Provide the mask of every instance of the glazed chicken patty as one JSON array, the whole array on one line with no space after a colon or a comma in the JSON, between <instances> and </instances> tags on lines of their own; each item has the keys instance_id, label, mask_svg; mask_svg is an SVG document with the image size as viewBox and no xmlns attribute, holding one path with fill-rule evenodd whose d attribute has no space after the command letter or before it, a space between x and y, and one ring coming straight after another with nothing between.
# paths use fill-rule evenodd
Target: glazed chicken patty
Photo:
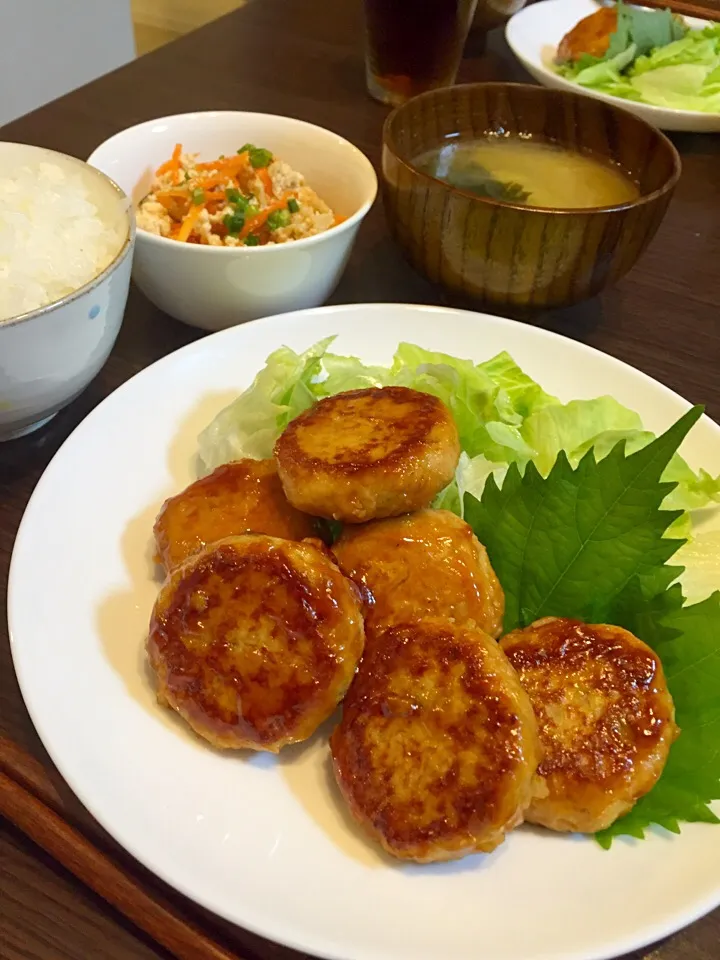
<instances>
[{"instance_id":1,"label":"glazed chicken patty","mask_svg":"<svg viewBox=\"0 0 720 960\"><path fill-rule=\"evenodd\" d=\"M472 621L493 638L501 634L504 611L504 595L484 548L466 522L448 511L427 509L401 517L376 521L360 526L346 526L332 550L342 571L360 586L367 602L365 611L366 629L376 630L393 623L408 622L427 616L445 617L461 624Z\"/></svg>"},{"instance_id":2,"label":"glazed chicken patty","mask_svg":"<svg viewBox=\"0 0 720 960\"><path fill-rule=\"evenodd\" d=\"M533 801L525 820L559 831L597 832L609 826L654 786L663 770L671 744L679 732L674 721L674 708L659 658L649 647L624 628L606 625L589 625L565 618L545 618L505 636L500 643L529 695L537 717L544 754L539 770L547 782L548 796Z\"/></svg>"},{"instance_id":3,"label":"glazed chicken patty","mask_svg":"<svg viewBox=\"0 0 720 960\"><path fill-rule=\"evenodd\" d=\"M458 433L450 410L434 396L402 387L385 387L346 392L323 399L290 423L275 445L279 473L287 498L298 509L317 516L353 523L403 514L427 506L436 494L452 480L460 452Z\"/></svg>"},{"instance_id":4,"label":"glazed chicken patty","mask_svg":"<svg viewBox=\"0 0 720 960\"><path fill-rule=\"evenodd\" d=\"M314 546L260 535L245 535L223 539L189 558L172 572L161 589L153 611L147 645L148 656L158 682L158 700L177 711L199 735L218 748L248 748L277 752L285 745L306 739L332 712L350 684L363 647L364 631L356 590L329 558Z\"/></svg>"},{"instance_id":5,"label":"glazed chicken patty","mask_svg":"<svg viewBox=\"0 0 720 960\"><path fill-rule=\"evenodd\" d=\"M535 792L543 785L535 776L540 754L536 721L528 698L498 644L476 627L460 626L435 617L414 624L393 626L382 635L382 642L369 644L343 705L343 717L330 740L336 780L354 818L394 857L425 862L455 859L477 851L491 851L503 841L506 832L518 825Z\"/></svg>"},{"instance_id":6,"label":"glazed chicken patty","mask_svg":"<svg viewBox=\"0 0 720 960\"><path fill-rule=\"evenodd\" d=\"M316 534L314 519L302 513L289 504L282 489L275 462L270 459L262 460L242 459L219 467L209 475L191 484L183 491L165 502L155 522L154 529L158 559L168 572L210 543L229 536L252 532L298 541Z\"/></svg>"},{"instance_id":7,"label":"glazed chicken patty","mask_svg":"<svg viewBox=\"0 0 720 960\"><path fill-rule=\"evenodd\" d=\"M584 54L600 58L604 56L608 50L611 36L617 31L618 21L617 6L611 7L602 7L592 14L580 20L563 38L558 47L556 59L558 63L579 60Z\"/></svg>"}]
</instances>

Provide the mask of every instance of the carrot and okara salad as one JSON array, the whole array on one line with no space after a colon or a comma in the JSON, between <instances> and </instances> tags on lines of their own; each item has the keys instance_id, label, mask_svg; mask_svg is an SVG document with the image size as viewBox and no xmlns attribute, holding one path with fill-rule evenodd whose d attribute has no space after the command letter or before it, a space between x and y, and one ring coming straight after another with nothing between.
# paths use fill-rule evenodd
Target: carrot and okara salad
<instances>
[{"instance_id":1,"label":"carrot and okara salad","mask_svg":"<svg viewBox=\"0 0 720 960\"><path fill-rule=\"evenodd\" d=\"M182 144L177 144L171 157L157 169L150 191L139 204L137 212L138 228L182 242L221 246L260 246L287 242L324 232L341 221L328 206L304 181L304 177L267 150L247 143L231 156L222 156L212 161L198 162L196 154L183 153Z\"/></svg>"}]
</instances>

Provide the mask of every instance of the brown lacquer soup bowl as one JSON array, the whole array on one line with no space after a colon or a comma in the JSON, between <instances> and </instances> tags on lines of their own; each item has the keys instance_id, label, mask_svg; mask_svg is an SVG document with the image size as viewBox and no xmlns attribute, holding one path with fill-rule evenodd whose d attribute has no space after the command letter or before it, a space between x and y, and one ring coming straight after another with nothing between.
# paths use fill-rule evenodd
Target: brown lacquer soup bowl
<instances>
[{"instance_id":1,"label":"brown lacquer soup bowl","mask_svg":"<svg viewBox=\"0 0 720 960\"><path fill-rule=\"evenodd\" d=\"M418 96L388 116L383 133L382 175L385 208L390 230L412 264L430 280L453 292L492 306L536 309L569 305L590 297L629 272L654 236L666 212L681 171L680 157L670 141L658 130L628 112L584 95L522 84L480 83L445 88ZM555 144L608 163L628 176L637 187L638 197L615 205L576 209L533 206L481 197L419 170L415 161L426 152L450 142L489 138L520 138Z\"/></svg>"}]
</instances>

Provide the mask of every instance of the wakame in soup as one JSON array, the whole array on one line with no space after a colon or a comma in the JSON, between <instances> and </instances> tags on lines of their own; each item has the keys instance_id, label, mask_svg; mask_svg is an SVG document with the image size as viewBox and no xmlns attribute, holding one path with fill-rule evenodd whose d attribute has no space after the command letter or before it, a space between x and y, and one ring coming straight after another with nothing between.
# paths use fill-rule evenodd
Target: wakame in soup
<instances>
[{"instance_id":1,"label":"wakame in soup","mask_svg":"<svg viewBox=\"0 0 720 960\"><path fill-rule=\"evenodd\" d=\"M592 156L557 145L525 139L492 137L484 139L451 142L423 153L414 160L414 165L421 170L454 186L482 197L513 203L524 203L545 208L584 208L614 206L635 200L640 195L637 185L618 168Z\"/></svg>"}]
</instances>

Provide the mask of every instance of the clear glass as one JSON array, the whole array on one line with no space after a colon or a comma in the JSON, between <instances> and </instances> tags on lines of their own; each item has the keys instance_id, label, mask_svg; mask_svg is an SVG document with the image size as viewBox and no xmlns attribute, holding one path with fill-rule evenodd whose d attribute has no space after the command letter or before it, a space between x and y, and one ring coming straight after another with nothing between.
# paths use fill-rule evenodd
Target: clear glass
<instances>
[{"instance_id":1,"label":"clear glass","mask_svg":"<svg viewBox=\"0 0 720 960\"><path fill-rule=\"evenodd\" d=\"M477 0L365 0L367 40L366 49L367 89L376 100L395 106L424 91L450 85L455 82L465 42L474 16Z\"/></svg>"}]
</instances>

